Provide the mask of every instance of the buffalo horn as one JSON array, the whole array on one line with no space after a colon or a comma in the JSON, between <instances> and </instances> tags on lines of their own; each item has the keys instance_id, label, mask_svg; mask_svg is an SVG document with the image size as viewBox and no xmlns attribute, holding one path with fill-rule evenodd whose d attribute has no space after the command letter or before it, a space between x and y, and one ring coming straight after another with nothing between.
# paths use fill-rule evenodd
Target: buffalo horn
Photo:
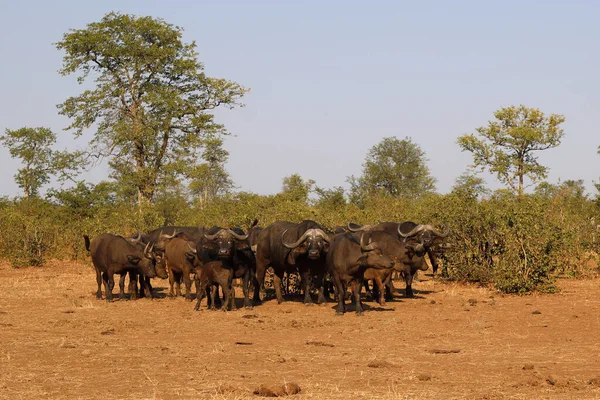
<instances>
[{"instance_id":1,"label":"buffalo horn","mask_svg":"<svg viewBox=\"0 0 600 400\"><path fill-rule=\"evenodd\" d=\"M435 229L432 229L432 233L441 238L447 237L449 235L450 231L450 230L447 224L445 222L444 225L444 232L442 233Z\"/></svg>"},{"instance_id":2,"label":"buffalo horn","mask_svg":"<svg viewBox=\"0 0 600 400\"><path fill-rule=\"evenodd\" d=\"M409 237L413 236L425 228L420 224L418 225L409 232L407 233L403 233L400 228L401 224L398 224L398 232L401 237Z\"/></svg>"},{"instance_id":3,"label":"buffalo horn","mask_svg":"<svg viewBox=\"0 0 600 400\"><path fill-rule=\"evenodd\" d=\"M150 242L148 243L147 243L144 249L144 255L147 256L151 255L154 245L154 244Z\"/></svg>"},{"instance_id":4,"label":"buffalo horn","mask_svg":"<svg viewBox=\"0 0 600 400\"><path fill-rule=\"evenodd\" d=\"M241 235L230 229L228 229L228 231L235 239L240 240L240 241L245 240L248 238L249 234L243 235Z\"/></svg>"},{"instance_id":5,"label":"buffalo horn","mask_svg":"<svg viewBox=\"0 0 600 400\"><path fill-rule=\"evenodd\" d=\"M351 227L351 225L350 221L347 225L348 230L352 232L363 231L367 231L372 229L373 227L373 225L367 224L368 225L357 226L356 224L351 224L354 225L356 227Z\"/></svg>"},{"instance_id":6,"label":"buffalo horn","mask_svg":"<svg viewBox=\"0 0 600 400\"><path fill-rule=\"evenodd\" d=\"M219 233L224 229L220 229L218 232L213 235L211 235L204 233L204 237L208 240L214 240L218 237Z\"/></svg>"},{"instance_id":7,"label":"buffalo horn","mask_svg":"<svg viewBox=\"0 0 600 400\"><path fill-rule=\"evenodd\" d=\"M173 239L178 233L176 229L175 228L172 235L162 234L162 230L160 237L167 239Z\"/></svg>"},{"instance_id":8,"label":"buffalo horn","mask_svg":"<svg viewBox=\"0 0 600 400\"><path fill-rule=\"evenodd\" d=\"M307 238L311 231L311 230L306 231L297 241L291 244L287 244L284 239L285 234L288 230L287 228L282 234L282 243L285 247L289 249L293 249L297 247Z\"/></svg>"},{"instance_id":9,"label":"buffalo horn","mask_svg":"<svg viewBox=\"0 0 600 400\"><path fill-rule=\"evenodd\" d=\"M142 237L141 232L138 231L137 234L137 236L133 238L131 238L131 241L136 242L136 243L141 241Z\"/></svg>"},{"instance_id":10,"label":"buffalo horn","mask_svg":"<svg viewBox=\"0 0 600 400\"><path fill-rule=\"evenodd\" d=\"M195 254L196 254L197 250L191 246L190 245L188 241L187 245L191 252Z\"/></svg>"},{"instance_id":11,"label":"buffalo horn","mask_svg":"<svg viewBox=\"0 0 600 400\"><path fill-rule=\"evenodd\" d=\"M365 251L371 251L375 249L375 247L373 243L371 243L371 238L369 238L369 242L366 246L364 243L364 233L363 233L360 238L360 245L362 250Z\"/></svg>"}]
</instances>

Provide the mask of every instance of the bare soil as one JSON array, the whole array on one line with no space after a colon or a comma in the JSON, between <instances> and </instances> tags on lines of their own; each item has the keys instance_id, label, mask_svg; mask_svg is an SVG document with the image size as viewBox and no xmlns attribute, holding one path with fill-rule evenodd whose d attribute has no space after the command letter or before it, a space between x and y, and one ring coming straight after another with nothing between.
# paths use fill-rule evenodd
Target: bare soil
<instances>
[{"instance_id":1,"label":"bare soil","mask_svg":"<svg viewBox=\"0 0 600 400\"><path fill-rule=\"evenodd\" d=\"M444 282L423 274L415 284L417 298L403 299L403 287L385 308L366 300L365 315L358 318L352 311L341 317L334 315L334 304L305 306L295 299L279 306L272 299L250 311L205 311L193 312L193 304L183 298L167 299L168 281L154 280L159 299L109 302L95 300L95 276L89 263L53 263L43 268L14 269L0 262L0 398L108 399L235 399L260 398L252 392L273 393L296 399L600 399L600 279L559 281L561 292L553 295L505 296L487 289Z\"/></svg>"}]
</instances>

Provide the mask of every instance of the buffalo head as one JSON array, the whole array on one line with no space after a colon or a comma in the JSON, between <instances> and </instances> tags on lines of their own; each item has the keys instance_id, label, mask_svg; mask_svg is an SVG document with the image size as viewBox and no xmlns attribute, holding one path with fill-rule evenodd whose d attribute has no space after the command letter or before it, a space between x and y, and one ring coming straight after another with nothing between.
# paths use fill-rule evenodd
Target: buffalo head
<instances>
[{"instance_id":1,"label":"buffalo head","mask_svg":"<svg viewBox=\"0 0 600 400\"><path fill-rule=\"evenodd\" d=\"M358 258L357 262L362 266L370 268L383 269L388 269L394 267L395 263L391 257L383 253L376 242L372 242L370 237L367 244L364 243L364 232L360 238L360 245L363 255Z\"/></svg>"},{"instance_id":2,"label":"buffalo head","mask_svg":"<svg viewBox=\"0 0 600 400\"><path fill-rule=\"evenodd\" d=\"M212 242L216 242L218 247L217 252L217 256L220 258L232 258L236 244L238 241L238 248L241 242L241 247L248 247L247 243L245 242L248 238L249 234L240 234L231 229L220 229L216 233L211 235L205 233L204 236L205 239Z\"/></svg>"},{"instance_id":3,"label":"buffalo head","mask_svg":"<svg viewBox=\"0 0 600 400\"><path fill-rule=\"evenodd\" d=\"M398 224L398 234L403 237L407 247L413 250L418 256L422 256L435 244L437 239L442 239L448 236L450 232L448 226L444 224L445 228L443 232L438 231L432 225L423 225L421 224L417 225L409 223ZM407 226L415 226L407 232L402 231Z\"/></svg>"},{"instance_id":4,"label":"buffalo head","mask_svg":"<svg viewBox=\"0 0 600 400\"><path fill-rule=\"evenodd\" d=\"M126 237L127 240L140 250L142 250L143 258L149 260L153 266L152 270L155 271L153 276L147 275L153 277L157 276L163 279L169 278L166 269L166 263L164 257L164 251L159 250L153 243L144 243L142 235L138 232L135 237ZM140 263L141 258L137 256L128 256L129 261L133 264L140 266L140 268L144 269Z\"/></svg>"},{"instance_id":5,"label":"buffalo head","mask_svg":"<svg viewBox=\"0 0 600 400\"><path fill-rule=\"evenodd\" d=\"M307 254L309 259L317 259L321 257L321 252L328 252L328 245L331 241L330 236L321 229L313 229L315 228L306 230L296 242L292 243L286 243L285 239L285 235L288 230L286 229L282 234L282 243L286 248L291 249L298 254Z\"/></svg>"},{"instance_id":6,"label":"buffalo head","mask_svg":"<svg viewBox=\"0 0 600 400\"><path fill-rule=\"evenodd\" d=\"M155 265L155 260L152 252L153 248L148 242L144 248L141 258L138 254L131 254L126 256L130 264L139 268L140 268L144 275L153 278L157 276Z\"/></svg>"},{"instance_id":7,"label":"buffalo head","mask_svg":"<svg viewBox=\"0 0 600 400\"><path fill-rule=\"evenodd\" d=\"M181 233L174 229L173 233L171 235L165 234L163 234L161 229L158 240L155 247L155 252L164 252L165 249L168 242L174 238Z\"/></svg>"}]
</instances>

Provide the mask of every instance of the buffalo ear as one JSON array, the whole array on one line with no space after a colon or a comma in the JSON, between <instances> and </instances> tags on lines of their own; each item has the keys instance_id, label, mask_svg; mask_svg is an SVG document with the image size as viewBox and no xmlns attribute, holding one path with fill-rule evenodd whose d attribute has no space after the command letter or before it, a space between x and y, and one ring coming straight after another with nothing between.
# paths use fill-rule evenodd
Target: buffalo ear
<instances>
[{"instance_id":1,"label":"buffalo ear","mask_svg":"<svg viewBox=\"0 0 600 400\"><path fill-rule=\"evenodd\" d=\"M236 250L241 251L251 251L251 249L248 243L246 242L244 242L236 241L236 245L235 246Z\"/></svg>"},{"instance_id":2,"label":"buffalo ear","mask_svg":"<svg viewBox=\"0 0 600 400\"><path fill-rule=\"evenodd\" d=\"M406 256L410 259L408 260L412 260L413 257L416 253L414 246L408 245L406 247Z\"/></svg>"},{"instance_id":3,"label":"buffalo ear","mask_svg":"<svg viewBox=\"0 0 600 400\"><path fill-rule=\"evenodd\" d=\"M130 263L134 265L136 265L141 261L140 257L135 256L131 255L127 255L127 258Z\"/></svg>"},{"instance_id":4,"label":"buffalo ear","mask_svg":"<svg viewBox=\"0 0 600 400\"><path fill-rule=\"evenodd\" d=\"M367 264L367 260L368 256L369 255L365 254L363 255L357 259L357 263L362 266L366 266Z\"/></svg>"},{"instance_id":5,"label":"buffalo ear","mask_svg":"<svg viewBox=\"0 0 600 400\"><path fill-rule=\"evenodd\" d=\"M193 260L196 256L193 252L189 251L185 253L185 257L189 260Z\"/></svg>"},{"instance_id":6,"label":"buffalo ear","mask_svg":"<svg viewBox=\"0 0 600 400\"><path fill-rule=\"evenodd\" d=\"M288 255L287 260L288 258L288 263L291 265L295 265L295 251L293 250L291 250Z\"/></svg>"}]
</instances>

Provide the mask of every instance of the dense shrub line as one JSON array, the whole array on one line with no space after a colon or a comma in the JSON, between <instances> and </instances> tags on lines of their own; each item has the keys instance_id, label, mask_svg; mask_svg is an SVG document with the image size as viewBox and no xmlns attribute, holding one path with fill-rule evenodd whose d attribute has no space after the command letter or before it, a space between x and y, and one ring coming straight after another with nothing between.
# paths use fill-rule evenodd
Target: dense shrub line
<instances>
[{"instance_id":1,"label":"dense shrub line","mask_svg":"<svg viewBox=\"0 0 600 400\"><path fill-rule=\"evenodd\" d=\"M0 201L0 254L16 267L43 265L48 258L69 259L84 259L86 255L82 238L83 233L93 236L102 233L130 234L138 231L147 231L164 224L193 225L248 226L255 217L265 226L277 220L299 221L310 218L329 228L349 222L362 223L412 220L420 223L449 224L452 233L438 253L443 265L443 275L446 279L491 284L505 293L523 293L535 290L553 290L553 278L560 274L577 275L587 256L596 250L598 238L596 219L598 206L584 197L557 194L553 197L534 195L517 197L499 192L484 200L458 194L430 195L417 200L372 197L361 205L320 202L314 204L283 194L267 196L245 193L237 193L206 204L192 205L176 199L161 201L141 211L134 205L113 203L58 205L43 199L13 200L4 199Z\"/></svg>"}]
</instances>

